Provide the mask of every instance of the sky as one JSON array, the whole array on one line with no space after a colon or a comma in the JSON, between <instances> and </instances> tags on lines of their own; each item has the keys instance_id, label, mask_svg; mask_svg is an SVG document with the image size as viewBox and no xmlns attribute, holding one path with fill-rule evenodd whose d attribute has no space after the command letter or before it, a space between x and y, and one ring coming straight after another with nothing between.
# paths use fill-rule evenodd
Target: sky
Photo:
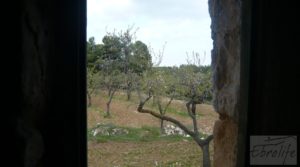
<instances>
[{"instance_id":1,"label":"sky","mask_svg":"<svg viewBox=\"0 0 300 167\"><path fill-rule=\"evenodd\" d=\"M208 10L208 4L207 0L125 0L87 0L87 38L94 36L97 44L102 43L102 39L106 32L120 31L124 31L129 27L134 26L134 29L137 29L136 34L136 40L139 40L151 47L153 52L157 54L160 52L165 44L163 57L160 66L178 66L182 64L187 64L187 54L191 56L193 51L199 53L202 65L209 65L211 61L211 52L212 48L211 29L210 30L211 21ZM154 64L158 60L154 57L153 57Z\"/></svg>"}]
</instances>

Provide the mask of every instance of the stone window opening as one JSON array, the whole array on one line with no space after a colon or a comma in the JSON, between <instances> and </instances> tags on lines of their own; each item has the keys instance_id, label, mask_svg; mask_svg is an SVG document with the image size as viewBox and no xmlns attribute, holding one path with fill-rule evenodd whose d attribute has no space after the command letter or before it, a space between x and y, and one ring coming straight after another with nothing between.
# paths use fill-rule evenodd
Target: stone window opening
<instances>
[{"instance_id":1,"label":"stone window opening","mask_svg":"<svg viewBox=\"0 0 300 167\"><path fill-rule=\"evenodd\" d=\"M211 53L212 60L211 63L213 75L214 98L213 103L215 110L219 115L219 120L215 122L213 136L214 134L214 155L213 162L214 166L222 166L223 164L227 164L227 166L238 166L244 163L245 159L244 154L246 140L247 102L247 88L249 52L244 51L249 49L249 43L246 41L249 40L249 23L250 25L249 8L250 4L247 0L243 1L226 0L222 1L218 0L208 0L209 6L209 10L212 22L211 25L211 36L213 40L213 49Z\"/></svg>"}]
</instances>

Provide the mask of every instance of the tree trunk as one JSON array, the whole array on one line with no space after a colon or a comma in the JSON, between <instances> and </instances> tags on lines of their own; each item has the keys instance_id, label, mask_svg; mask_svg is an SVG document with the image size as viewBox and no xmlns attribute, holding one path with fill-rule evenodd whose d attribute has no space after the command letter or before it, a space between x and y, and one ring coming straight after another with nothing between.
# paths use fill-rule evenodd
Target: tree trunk
<instances>
[{"instance_id":1,"label":"tree trunk","mask_svg":"<svg viewBox=\"0 0 300 167\"><path fill-rule=\"evenodd\" d=\"M193 122L194 132L199 138L199 133L198 128L196 114L196 106L193 102L192 104L192 118Z\"/></svg>"},{"instance_id":2,"label":"tree trunk","mask_svg":"<svg viewBox=\"0 0 300 167\"><path fill-rule=\"evenodd\" d=\"M131 100L131 88L128 88L127 91L127 101Z\"/></svg>"},{"instance_id":3,"label":"tree trunk","mask_svg":"<svg viewBox=\"0 0 300 167\"><path fill-rule=\"evenodd\" d=\"M155 112L151 110L143 108L145 104L152 96L150 95L143 101L141 101L137 109L138 112L143 113L147 113L152 115L153 116L162 120L165 120L173 123L179 127L192 137L193 137L194 140L198 145L201 149L203 153L203 167L209 167L211 166L209 148L209 144L212 139L213 139L213 135L209 135L205 140L200 139L200 138L197 126L196 117L196 109L195 105L193 106L192 107L192 111L190 111L190 102L186 104L189 115L193 118L194 122L194 131L193 131L188 128L183 124L177 120L171 117L165 116L162 111L161 109L160 112L160 113Z\"/></svg>"},{"instance_id":4,"label":"tree trunk","mask_svg":"<svg viewBox=\"0 0 300 167\"><path fill-rule=\"evenodd\" d=\"M202 146L203 147L200 146L202 150L203 154L203 167L210 167L211 166L210 161L209 145L209 144L209 143Z\"/></svg>"},{"instance_id":5,"label":"tree trunk","mask_svg":"<svg viewBox=\"0 0 300 167\"><path fill-rule=\"evenodd\" d=\"M106 113L105 117L110 117L111 116L110 113L110 105L111 101L110 101L106 103Z\"/></svg>"},{"instance_id":6,"label":"tree trunk","mask_svg":"<svg viewBox=\"0 0 300 167\"><path fill-rule=\"evenodd\" d=\"M165 134L164 124L164 120L160 119L160 124L161 134Z\"/></svg>"},{"instance_id":7,"label":"tree trunk","mask_svg":"<svg viewBox=\"0 0 300 167\"><path fill-rule=\"evenodd\" d=\"M111 93L111 97L110 95L109 100L106 104L106 116L104 117L110 117L111 116L110 113L110 105L113 97L113 93Z\"/></svg>"},{"instance_id":8,"label":"tree trunk","mask_svg":"<svg viewBox=\"0 0 300 167\"><path fill-rule=\"evenodd\" d=\"M109 91L110 93L109 99L107 103L106 104L106 109L107 107L106 112L106 116L104 117L110 117L111 116L110 113L110 105L115 92L116 92L115 88L114 90L109 89L111 90Z\"/></svg>"},{"instance_id":9,"label":"tree trunk","mask_svg":"<svg viewBox=\"0 0 300 167\"><path fill-rule=\"evenodd\" d=\"M109 89L108 94L109 98L111 95L112 89Z\"/></svg>"}]
</instances>

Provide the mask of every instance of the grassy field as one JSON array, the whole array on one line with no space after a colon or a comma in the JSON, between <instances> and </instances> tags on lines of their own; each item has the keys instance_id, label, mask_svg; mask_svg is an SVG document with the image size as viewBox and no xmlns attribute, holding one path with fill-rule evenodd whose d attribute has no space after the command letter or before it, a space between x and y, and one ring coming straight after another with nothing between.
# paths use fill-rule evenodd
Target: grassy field
<instances>
[{"instance_id":1,"label":"grassy field","mask_svg":"<svg viewBox=\"0 0 300 167\"><path fill-rule=\"evenodd\" d=\"M111 104L111 118L104 118L105 112L105 105L107 97L98 95L93 97L92 106L88 108L88 162L90 167L150 167L154 166L161 167L188 167L201 166L202 152L195 142L190 137L174 136L164 136L160 135L159 120L150 115L139 113L136 110L138 100L134 95L131 101L127 101L125 95L121 93L117 93ZM213 110L211 105L202 104L197 106L198 118L198 123L200 131L206 134L211 134L214 122L217 118L217 114ZM189 127L193 123L186 113L184 102L176 100L174 100L167 114L179 120ZM114 127L125 129L128 133L114 136L93 136L92 130L100 124L108 124ZM211 154L211 159L213 154L213 143L212 141L210 146ZM151 102L145 107L155 109Z\"/></svg>"}]
</instances>

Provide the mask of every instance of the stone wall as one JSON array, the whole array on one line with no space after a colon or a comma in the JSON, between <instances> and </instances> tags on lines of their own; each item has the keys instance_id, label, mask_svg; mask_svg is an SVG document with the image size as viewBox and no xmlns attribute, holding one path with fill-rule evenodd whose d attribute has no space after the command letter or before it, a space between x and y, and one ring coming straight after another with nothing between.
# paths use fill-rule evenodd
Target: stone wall
<instances>
[{"instance_id":1,"label":"stone wall","mask_svg":"<svg viewBox=\"0 0 300 167\"><path fill-rule=\"evenodd\" d=\"M215 121L214 133L214 165L217 166L235 166L236 162L238 127L238 115L240 83L240 50L241 42L240 44L241 16L241 0L209 0L209 10L212 21L211 25L213 44L213 49L211 53L212 62L214 97L213 104L215 109L219 114L219 120Z\"/></svg>"}]
</instances>

